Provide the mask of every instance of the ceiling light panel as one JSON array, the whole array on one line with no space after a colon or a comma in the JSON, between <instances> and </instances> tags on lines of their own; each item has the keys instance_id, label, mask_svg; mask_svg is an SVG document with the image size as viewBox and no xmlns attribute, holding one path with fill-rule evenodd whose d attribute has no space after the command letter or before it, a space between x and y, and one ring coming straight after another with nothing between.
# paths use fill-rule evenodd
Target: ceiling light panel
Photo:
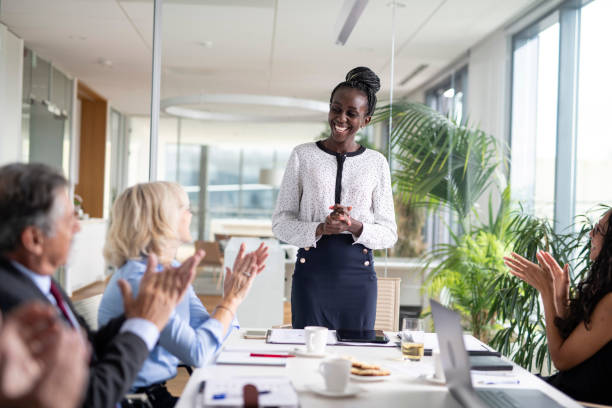
<instances>
[{"instance_id":1,"label":"ceiling light panel","mask_svg":"<svg viewBox=\"0 0 612 408\"><path fill-rule=\"evenodd\" d=\"M360 18L369 0L345 0L339 16L339 23L337 26L341 28L336 39L336 44L344 46L348 39Z\"/></svg>"}]
</instances>

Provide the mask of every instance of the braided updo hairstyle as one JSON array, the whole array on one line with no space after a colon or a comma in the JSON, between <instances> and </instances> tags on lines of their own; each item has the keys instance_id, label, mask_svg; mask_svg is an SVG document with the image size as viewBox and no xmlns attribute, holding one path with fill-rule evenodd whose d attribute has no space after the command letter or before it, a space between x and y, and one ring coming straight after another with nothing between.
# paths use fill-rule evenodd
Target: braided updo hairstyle
<instances>
[{"instance_id":1,"label":"braided updo hairstyle","mask_svg":"<svg viewBox=\"0 0 612 408\"><path fill-rule=\"evenodd\" d=\"M375 110L377 99L376 94L380 88L380 79L372 70L366 67L356 67L348 72L345 78L345 81L338 84L332 91L330 99L330 103L332 102L334 94L339 88L344 87L358 89L366 94L368 101L368 107L367 116L371 116Z\"/></svg>"}]
</instances>

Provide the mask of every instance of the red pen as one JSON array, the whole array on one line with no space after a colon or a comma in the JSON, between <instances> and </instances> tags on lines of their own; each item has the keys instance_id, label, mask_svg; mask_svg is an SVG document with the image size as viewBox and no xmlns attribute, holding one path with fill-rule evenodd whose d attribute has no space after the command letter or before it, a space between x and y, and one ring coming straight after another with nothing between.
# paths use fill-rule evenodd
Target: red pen
<instances>
[{"instance_id":1,"label":"red pen","mask_svg":"<svg viewBox=\"0 0 612 408\"><path fill-rule=\"evenodd\" d=\"M250 353L250 357L262 357L281 358L286 358L295 357L295 355L287 354L270 354L254 353Z\"/></svg>"}]
</instances>

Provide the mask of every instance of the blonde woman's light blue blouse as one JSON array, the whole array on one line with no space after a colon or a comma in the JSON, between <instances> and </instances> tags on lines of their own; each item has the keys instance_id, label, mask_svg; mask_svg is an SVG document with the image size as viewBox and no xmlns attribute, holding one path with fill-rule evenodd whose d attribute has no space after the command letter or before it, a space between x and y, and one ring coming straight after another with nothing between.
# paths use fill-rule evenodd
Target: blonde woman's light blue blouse
<instances>
[{"instance_id":1,"label":"blonde woman's light blue blouse","mask_svg":"<svg viewBox=\"0 0 612 408\"><path fill-rule=\"evenodd\" d=\"M160 334L159 340L142 367L132 387L134 389L165 381L175 376L177 372L177 365L181 363L192 366L199 367L204 366L219 349L226 337L235 329L240 328L235 318L227 334L223 337L223 329L221 324L217 319L212 318L195 293L191 286L182 301L178 304L168 322ZM138 291L138 287L146 269L146 259L140 260L130 260L114 273L103 295L98 314L98 323L102 325L124 312L122 296L117 283L118 279L125 279L130 285L135 296ZM172 266L179 266L178 262L173 261Z\"/></svg>"}]
</instances>

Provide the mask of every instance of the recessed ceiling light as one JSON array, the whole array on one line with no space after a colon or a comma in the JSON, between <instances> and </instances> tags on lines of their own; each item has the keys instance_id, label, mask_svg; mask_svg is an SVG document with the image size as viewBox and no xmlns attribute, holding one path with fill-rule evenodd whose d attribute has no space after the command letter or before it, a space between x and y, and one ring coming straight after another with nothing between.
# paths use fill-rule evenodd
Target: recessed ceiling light
<instances>
[{"instance_id":1,"label":"recessed ceiling light","mask_svg":"<svg viewBox=\"0 0 612 408\"><path fill-rule=\"evenodd\" d=\"M107 68L111 68L113 64L111 60L103 58L98 58L97 63Z\"/></svg>"},{"instance_id":2,"label":"recessed ceiling light","mask_svg":"<svg viewBox=\"0 0 612 408\"><path fill-rule=\"evenodd\" d=\"M69 35L68 38L72 40L79 40L83 41L87 39L87 37L86 36L76 35Z\"/></svg>"},{"instance_id":3,"label":"recessed ceiling light","mask_svg":"<svg viewBox=\"0 0 612 408\"><path fill-rule=\"evenodd\" d=\"M213 46L213 41L209 40L205 41L201 41L197 42L197 44L205 48L212 48Z\"/></svg>"},{"instance_id":4,"label":"recessed ceiling light","mask_svg":"<svg viewBox=\"0 0 612 408\"><path fill-rule=\"evenodd\" d=\"M345 0L340 12L336 26L340 28L336 41L337 46L338 45L344 46L365 8L369 0Z\"/></svg>"},{"instance_id":5,"label":"recessed ceiling light","mask_svg":"<svg viewBox=\"0 0 612 408\"><path fill-rule=\"evenodd\" d=\"M453 88L449 88L443 92L443 96L447 98L451 98L455 96L455 89Z\"/></svg>"},{"instance_id":6,"label":"recessed ceiling light","mask_svg":"<svg viewBox=\"0 0 612 408\"><path fill-rule=\"evenodd\" d=\"M241 94L197 94L167 98L160 102L161 110L171 115L194 119L221 121L278 122L289 122L297 120L305 122L313 121L322 122L329 110L329 102L280 96ZM268 116L235 114L218 111L213 112L197 109L197 105L210 105L221 106L230 105L247 105L264 106L276 108L296 108L306 112L306 114L288 115L285 111L279 114Z\"/></svg>"}]
</instances>

